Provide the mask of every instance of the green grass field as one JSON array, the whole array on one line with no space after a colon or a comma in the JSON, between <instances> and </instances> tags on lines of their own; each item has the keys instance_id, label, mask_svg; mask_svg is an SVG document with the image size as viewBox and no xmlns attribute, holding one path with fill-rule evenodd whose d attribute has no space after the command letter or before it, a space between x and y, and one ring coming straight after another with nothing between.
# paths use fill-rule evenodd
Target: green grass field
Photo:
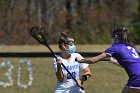
<instances>
[{"instance_id":1,"label":"green grass field","mask_svg":"<svg viewBox=\"0 0 140 93\"><path fill-rule=\"evenodd\" d=\"M14 84L13 86L5 87L0 86L0 93L53 93L53 89L55 85L56 81L56 78L51 65L51 62L53 58L25 58L30 60L31 60L33 72L33 77L34 79L31 87L29 87L26 89L20 88L17 84L17 74L18 64L19 60L24 59L24 58L0 58L0 63L1 63L6 60L9 60L14 67L12 75L12 77ZM124 70L123 69L113 65L114 64L111 64L106 61L101 61L101 62L94 64L90 65L92 76L88 81L84 83L84 86L86 93L120 93L122 89L126 83L128 78ZM21 47L23 46L2 46L1 48L0 46L0 51L5 52L11 51L9 52L15 51L20 52L41 51L48 51L47 49L41 46L33 46L33 48L27 46ZM27 83L28 79L28 73L26 65L23 65L22 69L21 78L22 82ZM3 75L6 71L8 69L4 68L0 68L0 81L7 81L5 76ZM81 46L82 50L77 50L80 51L85 51L90 48L90 49L95 50L94 47L97 47L97 46ZM102 47L98 45L98 49L100 53L105 47L106 49L107 45L103 46L102 44ZM59 51L56 46L51 46L55 51ZM77 49L80 49L80 45L79 48ZM101 49L99 49L99 48L103 48ZM90 50L87 51L90 52ZM93 50L92 52L94 52ZM89 48L86 48L87 47ZM82 72L81 73L82 75Z\"/></svg>"}]
</instances>

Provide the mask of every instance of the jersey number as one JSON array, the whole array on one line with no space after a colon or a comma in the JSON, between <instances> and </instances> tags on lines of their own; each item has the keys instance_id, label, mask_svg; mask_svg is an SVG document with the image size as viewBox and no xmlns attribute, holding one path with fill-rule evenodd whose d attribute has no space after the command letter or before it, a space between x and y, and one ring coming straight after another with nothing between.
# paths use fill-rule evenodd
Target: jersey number
<instances>
[{"instance_id":1,"label":"jersey number","mask_svg":"<svg viewBox=\"0 0 140 93\"><path fill-rule=\"evenodd\" d=\"M135 49L129 46L127 48L132 51L132 56L135 58L139 58L139 56L135 50Z\"/></svg>"},{"instance_id":2,"label":"jersey number","mask_svg":"<svg viewBox=\"0 0 140 93\"><path fill-rule=\"evenodd\" d=\"M74 78L76 78L76 74L77 73L73 72L71 73ZM67 79L71 79L71 77L69 73L67 73Z\"/></svg>"}]
</instances>

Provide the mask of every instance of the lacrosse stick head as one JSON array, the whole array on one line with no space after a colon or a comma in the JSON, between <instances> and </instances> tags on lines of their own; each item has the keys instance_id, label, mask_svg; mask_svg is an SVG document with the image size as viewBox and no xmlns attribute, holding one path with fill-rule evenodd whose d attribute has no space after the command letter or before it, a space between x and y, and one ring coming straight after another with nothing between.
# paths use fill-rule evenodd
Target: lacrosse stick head
<instances>
[{"instance_id":1,"label":"lacrosse stick head","mask_svg":"<svg viewBox=\"0 0 140 93\"><path fill-rule=\"evenodd\" d=\"M35 26L29 29L29 34L39 42L39 43L44 45L47 44L47 39L45 33L45 28L39 26Z\"/></svg>"}]
</instances>

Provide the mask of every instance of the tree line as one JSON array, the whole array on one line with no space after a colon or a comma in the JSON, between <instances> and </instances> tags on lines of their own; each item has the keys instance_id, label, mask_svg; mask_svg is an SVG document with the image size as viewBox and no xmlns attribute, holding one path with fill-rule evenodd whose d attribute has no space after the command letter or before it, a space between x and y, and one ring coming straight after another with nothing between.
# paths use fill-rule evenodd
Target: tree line
<instances>
[{"instance_id":1,"label":"tree line","mask_svg":"<svg viewBox=\"0 0 140 93\"><path fill-rule=\"evenodd\" d=\"M140 0L1 0L0 3L0 12L1 10L0 17L0 45L27 45L38 44L28 33L28 29L31 27L39 25L44 27L47 29L46 32L48 38L51 43L52 44L56 44L59 36L60 32L65 31L69 32L71 35L76 41L76 43L81 44L107 44L111 42L110 36L110 32L113 24L117 24L121 25L122 24L127 26L131 36L131 40L136 44L140 44L140 37L139 39L140 33Z\"/></svg>"}]
</instances>

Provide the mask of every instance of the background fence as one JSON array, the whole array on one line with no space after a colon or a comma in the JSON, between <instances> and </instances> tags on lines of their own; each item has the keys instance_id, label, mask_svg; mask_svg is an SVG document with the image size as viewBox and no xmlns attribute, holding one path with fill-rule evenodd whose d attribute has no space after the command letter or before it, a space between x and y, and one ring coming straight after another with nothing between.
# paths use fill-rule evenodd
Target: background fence
<instances>
[{"instance_id":1,"label":"background fence","mask_svg":"<svg viewBox=\"0 0 140 93\"><path fill-rule=\"evenodd\" d=\"M24 53L20 52L22 53L16 52L8 52L10 53L7 52L5 53L0 53L0 57L34 57L32 58L37 57L53 57L53 55L49 52L34 52ZM81 52L77 52L79 53L83 56L86 57L90 57L95 56L101 53L97 52L93 52L89 53ZM56 52L56 54L61 54L58 52Z\"/></svg>"}]
</instances>

